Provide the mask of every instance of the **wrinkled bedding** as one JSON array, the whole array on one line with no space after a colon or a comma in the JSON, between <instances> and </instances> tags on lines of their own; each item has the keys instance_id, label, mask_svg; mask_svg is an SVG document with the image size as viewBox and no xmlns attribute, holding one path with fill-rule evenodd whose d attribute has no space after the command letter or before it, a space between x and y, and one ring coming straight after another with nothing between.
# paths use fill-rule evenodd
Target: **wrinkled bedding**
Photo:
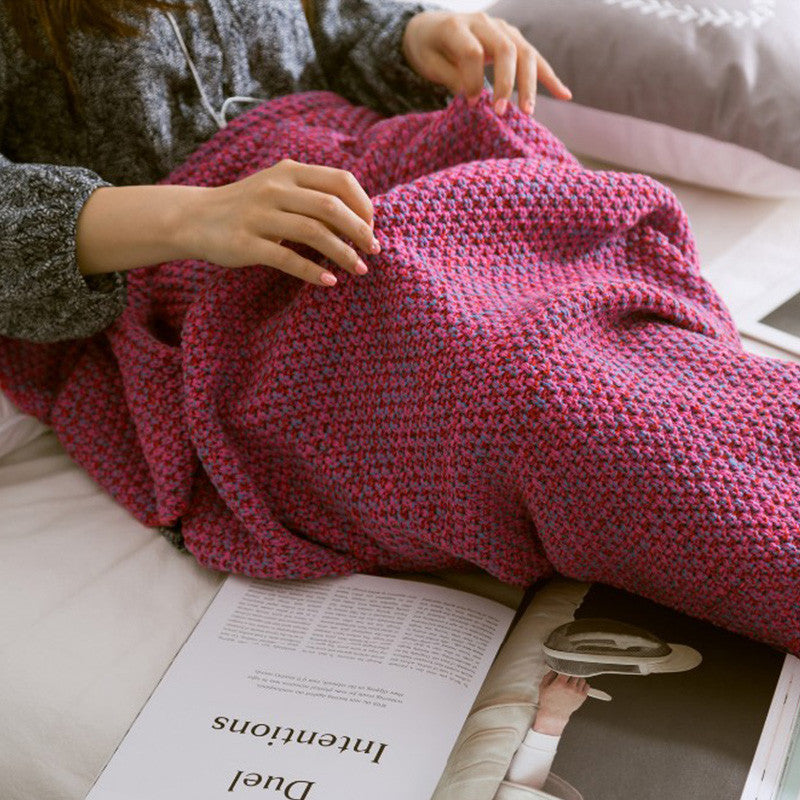
<instances>
[{"instance_id":1,"label":"wrinkled bedding","mask_svg":"<svg viewBox=\"0 0 800 800\"><path fill-rule=\"evenodd\" d=\"M646 176L587 171L541 126L514 109L496 118L486 96L474 109L458 98L444 111L385 119L328 92L316 92L273 100L235 119L164 182L203 185L228 183L285 158L351 169L373 199L380 255L367 257L371 273L359 278L340 273L337 287L317 287L265 266L230 271L199 262L174 262L130 273L128 310L113 326L89 340L46 345L0 340L0 381L17 406L52 426L68 453L145 525L181 524L184 542L200 563L216 569L272 578L308 578L333 573L479 566L504 581L522 585L557 571L575 578L609 583L800 654L797 449L800 366L744 353L725 305L701 275L686 216L671 191Z\"/></svg>"}]
</instances>

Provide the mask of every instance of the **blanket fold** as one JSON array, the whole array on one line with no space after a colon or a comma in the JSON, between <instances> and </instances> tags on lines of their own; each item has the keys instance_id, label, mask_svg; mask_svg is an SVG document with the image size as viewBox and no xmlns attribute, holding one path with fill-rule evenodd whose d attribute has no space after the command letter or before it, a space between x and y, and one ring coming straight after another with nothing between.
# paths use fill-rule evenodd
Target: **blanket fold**
<instances>
[{"instance_id":1,"label":"blanket fold","mask_svg":"<svg viewBox=\"0 0 800 800\"><path fill-rule=\"evenodd\" d=\"M800 366L744 353L728 310L699 272L696 249L685 214L671 191L646 176L585 170L547 130L514 108L498 118L486 94L474 109L459 97L445 110L385 119L330 92L314 92L275 99L236 118L163 182L211 186L230 183L285 158L351 170L373 199L380 255L366 257L369 275L354 278L300 245L297 250L336 271L340 282L333 288L315 286L266 266L232 270L187 260L130 272L127 310L110 328L90 340L46 345L0 339L0 378L13 402L52 426L71 455L120 502L148 526L181 522L186 547L208 567L270 578L310 578L334 573L479 566L506 581L523 584L557 572L582 580L605 582L800 654L798 523L800 519Z\"/></svg>"}]
</instances>

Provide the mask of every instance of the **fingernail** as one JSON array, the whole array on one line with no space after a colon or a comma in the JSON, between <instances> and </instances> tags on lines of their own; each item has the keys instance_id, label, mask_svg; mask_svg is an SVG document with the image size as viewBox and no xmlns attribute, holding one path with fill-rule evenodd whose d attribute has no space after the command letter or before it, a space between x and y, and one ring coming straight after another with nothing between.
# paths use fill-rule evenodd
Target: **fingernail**
<instances>
[{"instance_id":1,"label":"fingernail","mask_svg":"<svg viewBox=\"0 0 800 800\"><path fill-rule=\"evenodd\" d=\"M359 274L366 274L368 271L368 269L364 262L359 259L356 263L355 267L355 271Z\"/></svg>"},{"instance_id":2,"label":"fingernail","mask_svg":"<svg viewBox=\"0 0 800 800\"><path fill-rule=\"evenodd\" d=\"M506 99L499 99L495 104L495 109L496 113L500 116L504 116L508 104Z\"/></svg>"},{"instance_id":3,"label":"fingernail","mask_svg":"<svg viewBox=\"0 0 800 800\"><path fill-rule=\"evenodd\" d=\"M379 243L377 239L373 238L371 246L370 251L372 254L376 254L380 252L381 248Z\"/></svg>"},{"instance_id":4,"label":"fingernail","mask_svg":"<svg viewBox=\"0 0 800 800\"><path fill-rule=\"evenodd\" d=\"M321 276L321 281L325 284L330 286L335 285L337 281L336 277L332 274L325 271Z\"/></svg>"}]
</instances>

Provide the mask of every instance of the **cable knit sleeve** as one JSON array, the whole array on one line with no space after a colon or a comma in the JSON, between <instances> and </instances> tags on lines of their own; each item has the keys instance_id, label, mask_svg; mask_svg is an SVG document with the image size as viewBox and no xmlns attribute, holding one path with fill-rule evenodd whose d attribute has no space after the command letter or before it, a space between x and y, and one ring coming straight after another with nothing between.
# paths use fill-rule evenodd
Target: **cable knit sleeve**
<instances>
[{"instance_id":1,"label":"cable knit sleeve","mask_svg":"<svg viewBox=\"0 0 800 800\"><path fill-rule=\"evenodd\" d=\"M449 90L417 75L408 64L402 51L401 44L406 25L415 14L438 7L421 3L393 2L386 0L311 0L310 27L317 56L331 88L354 102L372 107L384 113L395 114L418 110L433 110L445 107L451 97Z\"/></svg>"},{"instance_id":2,"label":"cable knit sleeve","mask_svg":"<svg viewBox=\"0 0 800 800\"><path fill-rule=\"evenodd\" d=\"M77 268L75 239L77 218L89 195L98 187L111 185L90 170L78 167L14 163L0 153L0 335L34 341L53 341L90 336L108 325L122 312L125 302L125 285L120 273L83 277ZM4 55L0 50L0 142L7 115L7 84Z\"/></svg>"}]
</instances>

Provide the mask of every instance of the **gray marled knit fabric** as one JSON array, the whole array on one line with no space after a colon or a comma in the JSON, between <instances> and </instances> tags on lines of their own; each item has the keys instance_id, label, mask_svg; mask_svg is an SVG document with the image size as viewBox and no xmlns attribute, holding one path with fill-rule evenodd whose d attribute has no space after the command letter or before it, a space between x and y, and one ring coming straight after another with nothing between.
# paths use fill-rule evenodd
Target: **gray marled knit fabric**
<instances>
[{"instance_id":1,"label":"gray marled knit fabric","mask_svg":"<svg viewBox=\"0 0 800 800\"><path fill-rule=\"evenodd\" d=\"M168 17L157 11L148 16L146 35L140 39L109 40L77 32L71 40L75 76L85 105L84 119L77 125L69 115L64 85L56 71L29 58L23 52L2 4L16 0L0 0L0 307L0 334L40 342L89 336L110 324L123 311L126 279L123 272L85 278L78 272L75 256L75 228L79 212L92 191L101 186L151 184L166 175L218 129L204 106ZM399 44L409 17L431 6L364 0L315 0L314 28L310 32L299 0L196 0L193 10L174 15L213 107L218 111L226 97L241 95L266 98L299 91L329 89L388 114L445 106L449 98L447 91L419 78L405 63ZM235 106L228 118L252 106Z\"/></svg>"}]
</instances>

